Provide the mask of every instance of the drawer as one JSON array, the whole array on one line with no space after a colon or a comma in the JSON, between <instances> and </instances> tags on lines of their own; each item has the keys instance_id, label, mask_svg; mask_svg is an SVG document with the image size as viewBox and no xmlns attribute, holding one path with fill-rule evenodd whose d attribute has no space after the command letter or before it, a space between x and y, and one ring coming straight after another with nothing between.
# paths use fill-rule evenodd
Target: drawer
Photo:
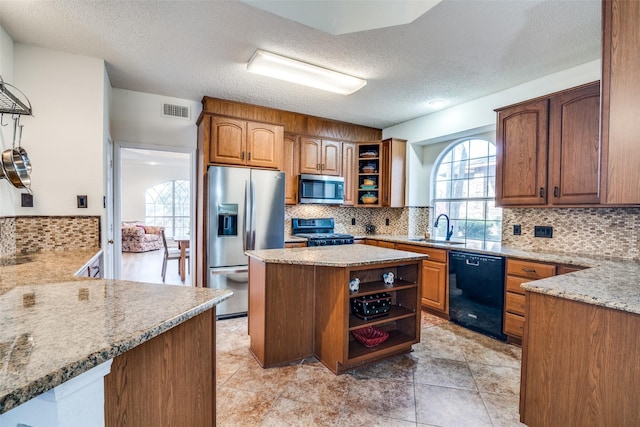
<instances>
[{"instance_id":1,"label":"drawer","mask_svg":"<svg viewBox=\"0 0 640 427\"><path fill-rule=\"evenodd\" d=\"M506 290L512 292L524 295L526 291L520 287L521 284L532 281L532 279L514 276L507 276L505 286L506 286Z\"/></svg>"},{"instance_id":2,"label":"drawer","mask_svg":"<svg viewBox=\"0 0 640 427\"><path fill-rule=\"evenodd\" d=\"M538 263L526 261L507 259L507 274L512 275L516 275L529 278L534 280L554 276L556 273L556 266L554 265Z\"/></svg>"},{"instance_id":3,"label":"drawer","mask_svg":"<svg viewBox=\"0 0 640 427\"><path fill-rule=\"evenodd\" d=\"M395 249L396 245L396 244L392 242L382 241L378 241L377 244L377 246L385 248L394 249Z\"/></svg>"},{"instance_id":4,"label":"drawer","mask_svg":"<svg viewBox=\"0 0 640 427\"><path fill-rule=\"evenodd\" d=\"M420 253L429 255L429 260L432 261L446 263L447 261L447 250L440 249L423 246L413 245L399 243L396 245L396 249L406 251Z\"/></svg>"},{"instance_id":5,"label":"drawer","mask_svg":"<svg viewBox=\"0 0 640 427\"><path fill-rule=\"evenodd\" d=\"M504 333L508 335L517 337L522 338L523 334L524 324L524 317L510 313L505 313Z\"/></svg>"},{"instance_id":6,"label":"drawer","mask_svg":"<svg viewBox=\"0 0 640 427\"><path fill-rule=\"evenodd\" d=\"M508 312L519 315L524 316L525 312L525 296L523 295L511 292L507 292L505 300L505 310Z\"/></svg>"}]
</instances>

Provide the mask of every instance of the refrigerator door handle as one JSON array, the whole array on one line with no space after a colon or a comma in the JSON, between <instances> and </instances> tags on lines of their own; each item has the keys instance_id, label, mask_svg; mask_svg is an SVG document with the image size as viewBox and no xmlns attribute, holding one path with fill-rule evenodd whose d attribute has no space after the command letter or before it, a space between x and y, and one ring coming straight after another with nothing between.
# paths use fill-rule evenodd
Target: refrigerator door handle
<instances>
[{"instance_id":1,"label":"refrigerator door handle","mask_svg":"<svg viewBox=\"0 0 640 427\"><path fill-rule=\"evenodd\" d=\"M245 181L245 189L244 193L245 199L245 207L243 215L243 224L244 232L243 247L243 251L251 249L250 242L250 219L249 210L251 205L250 194L250 180Z\"/></svg>"},{"instance_id":2,"label":"refrigerator door handle","mask_svg":"<svg viewBox=\"0 0 640 427\"><path fill-rule=\"evenodd\" d=\"M250 215L250 245L251 243L250 249L255 251L256 241L256 201L255 186L252 178L250 181L250 190L251 204L249 209L251 210Z\"/></svg>"}]
</instances>

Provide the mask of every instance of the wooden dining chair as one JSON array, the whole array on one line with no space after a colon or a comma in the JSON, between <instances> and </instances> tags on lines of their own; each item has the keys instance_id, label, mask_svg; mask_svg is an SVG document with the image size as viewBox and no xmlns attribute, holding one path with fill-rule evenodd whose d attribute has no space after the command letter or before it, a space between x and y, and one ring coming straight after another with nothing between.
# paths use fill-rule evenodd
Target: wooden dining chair
<instances>
[{"instance_id":1,"label":"wooden dining chair","mask_svg":"<svg viewBox=\"0 0 640 427\"><path fill-rule=\"evenodd\" d=\"M181 255L180 250L175 248L169 248L166 241L165 232L164 234L164 227L161 231L161 236L164 249L164 256L162 268L162 274L163 284L165 281L167 264L169 260L179 260ZM187 248L186 256L186 260L189 261L189 251ZM178 263L178 272L180 275L180 263Z\"/></svg>"}]
</instances>

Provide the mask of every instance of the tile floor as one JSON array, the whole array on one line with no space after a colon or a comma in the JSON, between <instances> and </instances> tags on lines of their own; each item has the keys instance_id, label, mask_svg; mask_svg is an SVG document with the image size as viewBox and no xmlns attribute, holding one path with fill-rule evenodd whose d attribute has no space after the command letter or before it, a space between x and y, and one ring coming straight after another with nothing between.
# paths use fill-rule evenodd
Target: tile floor
<instances>
[{"instance_id":1,"label":"tile floor","mask_svg":"<svg viewBox=\"0 0 640 427\"><path fill-rule=\"evenodd\" d=\"M217 426L453 426L524 426L518 420L518 407L521 349L478 334L423 312L422 320L421 343L414 345L412 353L398 356L336 376L318 362L315 358L291 365L263 370L248 352L247 318L224 320L217 322Z\"/></svg>"}]
</instances>

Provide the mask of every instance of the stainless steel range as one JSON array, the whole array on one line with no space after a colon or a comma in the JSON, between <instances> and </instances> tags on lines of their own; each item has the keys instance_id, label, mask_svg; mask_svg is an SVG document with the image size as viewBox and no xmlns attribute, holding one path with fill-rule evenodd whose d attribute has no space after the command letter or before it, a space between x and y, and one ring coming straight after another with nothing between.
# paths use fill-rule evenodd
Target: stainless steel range
<instances>
[{"instance_id":1,"label":"stainless steel range","mask_svg":"<svg viewBox=\"0 0 640 427\"><path fill-rule=\"evenodd\" d=\"M354 244L354 237L348 234L334 233L334 218L316 218L312 219L292 218L292 235L299 237L307 238L307 246L319 246Z\"/></svg>"}]
</instances>

